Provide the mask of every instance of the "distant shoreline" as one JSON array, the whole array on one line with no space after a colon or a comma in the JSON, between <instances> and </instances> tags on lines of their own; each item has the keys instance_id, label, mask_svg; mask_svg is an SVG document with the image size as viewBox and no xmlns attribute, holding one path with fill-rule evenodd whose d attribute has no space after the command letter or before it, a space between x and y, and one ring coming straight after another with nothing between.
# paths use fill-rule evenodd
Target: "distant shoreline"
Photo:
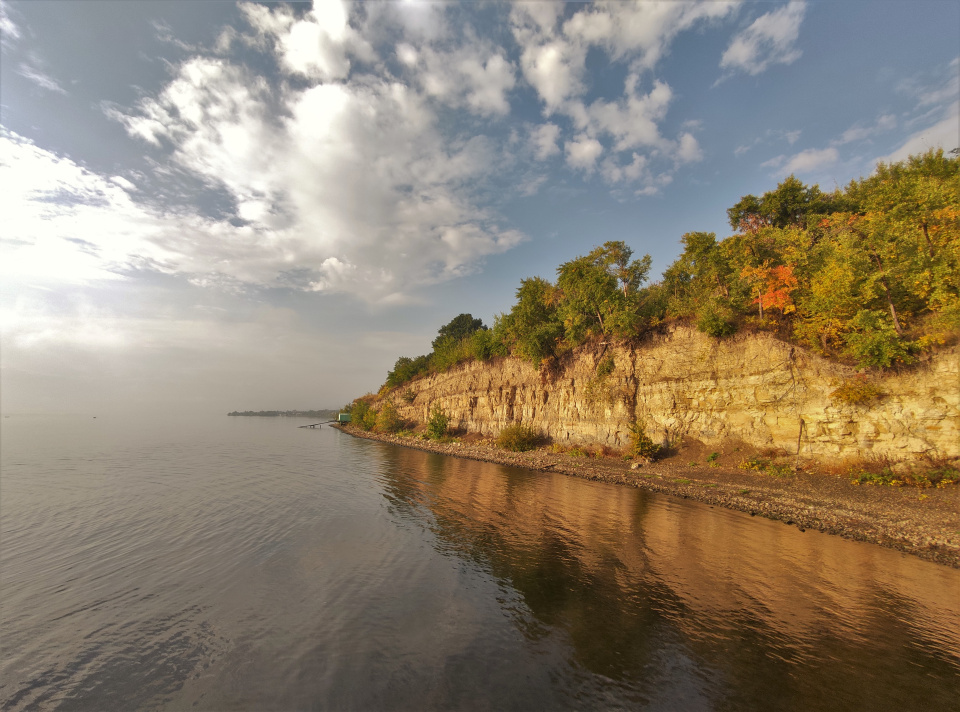
<instances>
[{"instance_id":1,"label":"distant shoreline","mask_svg":"<svg viewBox=\"0 0 960 712\"><path fill-rule=\"evenodd\" d=\"M244 417L298 417L328 419L335 420L339 412L338 410L313 410L307 411L289 410L287 411L235 411L227 413L227 416Z\"/></svg>"},{"instance_id":2,"label":"distant shoreline","mask_svg":"<svg viewBox=\"0 0 960 712\"><path fill-rule=\"evenodd\" d=\"M632 470L630 462L611 458L595 459L555 453L543 448L525 453L508 452L487 441L442 443L422 439L415 435L404 437L363 431L355 426L331 425L352 436L430 452L539 471L553 472L675 496L784 522L803 531L810 529L887 547L960 570L960 486L924 490L852 484L847 478L803 472L778 477L751 470L688 466L667 459Z\"/></svg>"}]
</instances>

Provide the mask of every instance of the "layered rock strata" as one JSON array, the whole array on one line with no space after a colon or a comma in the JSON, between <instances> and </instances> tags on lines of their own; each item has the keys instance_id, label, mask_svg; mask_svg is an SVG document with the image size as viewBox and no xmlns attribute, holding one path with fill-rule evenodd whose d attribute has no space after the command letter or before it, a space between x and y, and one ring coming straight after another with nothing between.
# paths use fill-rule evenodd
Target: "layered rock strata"
<instances>
[{"instance_id":1,"label":"layered rock strata","mask_svg":"<svg viewBox=\"0 0 960 712\"><path fill-rule=\"evenodd\" d=\"M537 370L532 364L512 357L462 364L440 374L418 379L389 394L403 417L424 423L435 406L442 408L456 428L494 436L506 425L520 421L562 444L603 444L617 449L629 444L631 424L639 420L656 441L673 441L688 435L709 444L737 438L757 448L770 447L812 458L886 457L899 461L927 457L960 459L960 348L953 345L908 368L871 379L882 395L862 404L846 404L831 395L843 381L854 377L855 370L761 333L717 340L680 325L640 346L599 345L569 354L557 368Z\"/></svg>"}]
</instances>

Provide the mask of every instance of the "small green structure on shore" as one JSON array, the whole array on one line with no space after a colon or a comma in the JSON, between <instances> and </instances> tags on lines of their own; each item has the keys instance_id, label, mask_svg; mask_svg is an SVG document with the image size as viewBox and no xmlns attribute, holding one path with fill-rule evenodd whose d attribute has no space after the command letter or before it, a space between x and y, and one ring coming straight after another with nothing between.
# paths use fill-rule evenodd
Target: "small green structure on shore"
<instances>
[{"instance_id":1,"label":"small green structure on shore","mask_svg":"<svg viewBox=\"0 0 960 712\"><path fill-rule=\"evenodd\" d=\"M351 422L351 418L350 413L342 412L338 414L337 422L342 424L343 423L347 423Z\"/></svg>"}]
</instances>

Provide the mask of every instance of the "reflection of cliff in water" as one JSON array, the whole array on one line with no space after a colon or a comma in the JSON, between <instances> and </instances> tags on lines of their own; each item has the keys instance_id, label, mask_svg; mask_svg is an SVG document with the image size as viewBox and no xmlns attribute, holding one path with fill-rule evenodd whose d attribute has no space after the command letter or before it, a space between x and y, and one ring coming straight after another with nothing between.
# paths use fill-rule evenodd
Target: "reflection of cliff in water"
<instances>
[{"instance_id":1,"label":"reflection of cliff in water","mask_svg":"<svg viewBox=\"0 0 960 712\"><path fill-rule=\"evenodd\" d=\"M435 533L439 551L475 562L521 596L527 610L508 611L524 634L532 639L558 633L571 647L575 663L632 690L642 698L658 697L656 688L680 678L707 695L710 707L790 709L948 709L960 694L960 636L955 625L960 616L959 573L875 546L847 541L724 510L563 476L525 471L384 445L386 495L399 516L417 519Z\"/></svg>"}]
</instances>

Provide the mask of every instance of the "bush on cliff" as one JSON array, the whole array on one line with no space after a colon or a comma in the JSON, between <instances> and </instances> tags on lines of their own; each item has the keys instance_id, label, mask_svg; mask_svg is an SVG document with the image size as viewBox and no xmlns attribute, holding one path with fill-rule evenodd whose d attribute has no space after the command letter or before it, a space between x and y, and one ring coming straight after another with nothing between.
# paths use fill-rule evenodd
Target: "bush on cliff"
<instances>
[{"instance_id":1,"label":"bush on cliff","mask_svg":"<svg viewBox=\"0 0 960 712\"><path fill-rule=\"evenodd\" d=\"M351 417L351 424L368 431L375 429L377 423L378 411L373 407L372 403L376 397L371 394L367 395L354 401L349 410Z\"/></svg>"},{"instance_id":2,"label":"bush on cliff","mask_svg":"<svg viewBox=\"0 0 960 712\"><path fill-rule=\"evenodd\" d=\"M377 432L388 433L396 433L403 427L404 423L392 401L385 401L381 409L376 418L376 424L375 428Z\"/></svg>"},{"instance_id":3,"label":"bush on cliff","mask_svg":"<svg viewBox=\"0 0 960 712\"><path fill-rule=\"evenodd\" d=\"M528 451L536 448L539 442L540 438L539 434L531 428L520 423L515 423L504 428L500 433L496 442L498 446L504 449L516 452Z\"/></svg>"},{"instance_id":4,"label":"bush on cliff","mask_svg":"<svg viewBox=\"0 0 960 712\"><path fill-rule=\"evenodd\" d=\"M427 424L427 433L428 437L434 440L439 440L446 437L449 419L440 407L436 406L431 413L430 417Z\"/></svg>"},{"instance_id":5,"label":"bush on cliff","mask_svg":"<svg viewBox=\"0 0 960 712\"><path fill-rule=\"evenodd\" d=\"M628 454L634 458L642 457L651 459L655 459L660 453L661 449L646 433L645 425L643 421L637 420L630 427L631 442Z\"/></svg>"}]
</instances>

